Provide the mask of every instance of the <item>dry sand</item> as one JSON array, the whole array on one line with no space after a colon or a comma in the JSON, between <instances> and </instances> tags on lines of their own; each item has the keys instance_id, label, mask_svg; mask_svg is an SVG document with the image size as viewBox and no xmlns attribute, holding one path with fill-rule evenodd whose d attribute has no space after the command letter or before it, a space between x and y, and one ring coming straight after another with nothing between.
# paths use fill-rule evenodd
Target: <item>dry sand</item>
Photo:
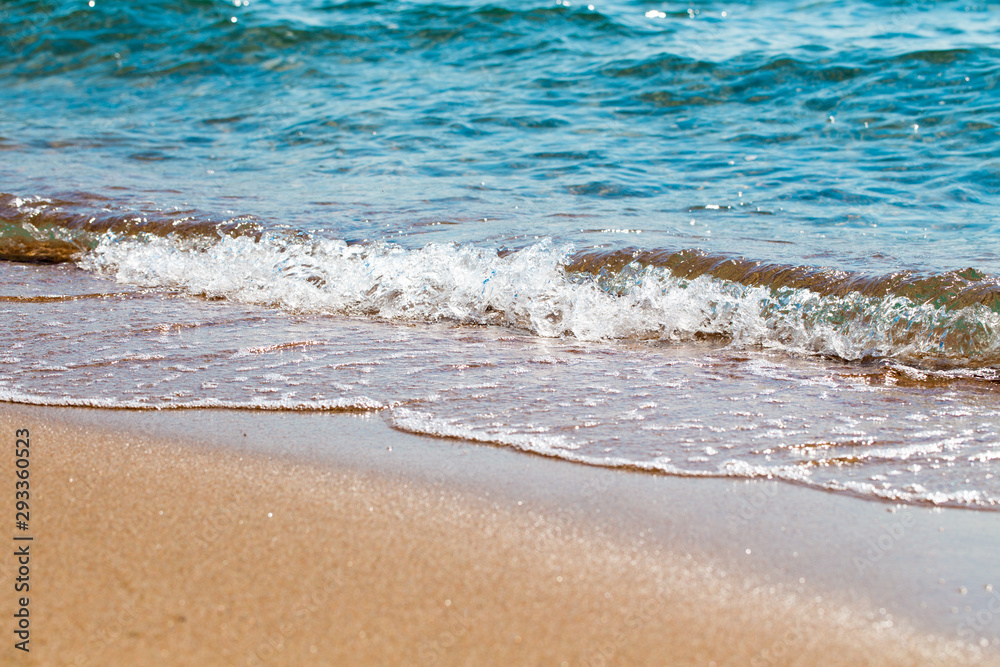
<instances>
[{"instance_id":1,"label":"dry sand","mask_svg":"<svg viewBox=\"0 0 1000 667\"><path fill-rule=\"evenodd\" d=\"M71 411L0 406L0 432L13 448L15 428L31 432L31 653L14 650L14 557L3 558L1 607L7 646L0 647L3 664L78 665L891 665L968 664L977 656L957 643L906 630L863 608L817 598L649 541L616 537L581 517L463 487L285 455L267 455L239 445L242 436L233 423L252 433L264 422L252 413L225 416L227 427L213 447L150 433L144 413L114 413L115 427L95 427L101 413L88 410L89 420L73 420ZM7 455L0 473L13 520L13 456Z\"/></svg>"}]
</instances>

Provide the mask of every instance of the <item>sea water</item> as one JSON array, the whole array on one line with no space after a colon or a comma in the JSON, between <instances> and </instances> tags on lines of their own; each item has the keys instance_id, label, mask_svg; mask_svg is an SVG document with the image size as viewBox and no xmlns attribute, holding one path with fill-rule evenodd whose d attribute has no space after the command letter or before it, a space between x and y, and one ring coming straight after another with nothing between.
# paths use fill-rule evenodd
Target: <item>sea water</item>
<instances>
[{"instance_id":1,"label":"sea water","mask_svg":"<svg viewBox=\"0 0 1000 667\"><path fill-rule=\"evenodd\" d=\"M835 1L755 3L535 0L457 2L190 0L140 4L15 1L0 6L0 255L0 400L109 408L375 411L399 430L513 448L578 462L680 475L766 477L874 498L988 509L1000 507L1000 254L1000 92L1000 8L964 2Z\"/></svg>"}]
</instances>

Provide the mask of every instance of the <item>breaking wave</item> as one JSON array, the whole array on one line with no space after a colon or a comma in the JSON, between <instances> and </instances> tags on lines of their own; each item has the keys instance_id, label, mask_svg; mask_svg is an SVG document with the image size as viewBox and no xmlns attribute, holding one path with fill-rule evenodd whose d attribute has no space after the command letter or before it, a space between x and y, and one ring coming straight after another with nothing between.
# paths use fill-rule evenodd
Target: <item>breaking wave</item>
<instances>
[{"instance_id":1,"label":"breaking wave","mask_svg":"<svg viewBox=\"0 0 1000 667\"><path fill-rule=\"evenodd\" d=\"M897 274L871 277L805 267L775 266L739 258L711 256L695 251L619 251L610 253L576 252L573 246L545 241L511 252L471 245L432 244L413 250L388 243L359 244L287 234L200 236L162 236L108 231L77 261L80 267L132 285L179 290L194 296L218 298L306 313L332 313L394 321L450 321L463 324L514 327L544 337L575 337L582 340L667 341L707 339L742 347L777 348L796 354L821 355L851 361L886 359L930 369L986 369L1000 362L998 283L972 269L937 275Z\"/></svg>"}]
</instances>

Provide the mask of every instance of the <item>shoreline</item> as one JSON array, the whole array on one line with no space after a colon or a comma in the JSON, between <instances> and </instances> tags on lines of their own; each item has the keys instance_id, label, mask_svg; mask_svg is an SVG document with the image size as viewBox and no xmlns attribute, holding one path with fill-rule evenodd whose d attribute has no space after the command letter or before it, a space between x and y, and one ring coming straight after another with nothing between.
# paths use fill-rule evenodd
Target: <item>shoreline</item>
<instances>
[{"instance_id":1,"label":"shoreline","mask_svg":"<svg viewBox=\"0 0 1000 667\"><path fill-rule=\"evenodd\" d=\"M893 506L773 482L665 477L582 466L503 449L403 433L390 429L379 415L127 412L2 405L3 429L31 428L38 588L30 662L41 664L289 664L640 664L663 661L679 664L997 664L997 617L968 638L959 627L968 614L990 608L989 579L998 537L994 513ZM3 613L13 614L13 592L0 601Z\"/></svg>"}]
</instances>

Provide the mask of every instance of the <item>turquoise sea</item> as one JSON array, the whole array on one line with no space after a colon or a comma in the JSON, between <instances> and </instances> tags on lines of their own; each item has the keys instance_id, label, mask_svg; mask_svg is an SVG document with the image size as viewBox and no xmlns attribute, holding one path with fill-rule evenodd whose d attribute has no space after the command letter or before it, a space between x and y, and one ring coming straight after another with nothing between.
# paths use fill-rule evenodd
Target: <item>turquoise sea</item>
<instances>
[{"instance_id":1,"label":"turquoise sea","mask_svg":"<svg viewBox=\"0 0 1000 667\"><path fill-rule=\"evenodd\" d=\"M8 0L0 4L0 334L0 400L32 404L171 409L370 411L398 430L471 440L591 464L691 476L766 477L883 500L996 509L1000 506L1000 246L1000 48L1000 7L963 2L861 1L692 2L521 0L510 2L187 0L123 5L102 0Z\"/></svg>"}]
</instances>

